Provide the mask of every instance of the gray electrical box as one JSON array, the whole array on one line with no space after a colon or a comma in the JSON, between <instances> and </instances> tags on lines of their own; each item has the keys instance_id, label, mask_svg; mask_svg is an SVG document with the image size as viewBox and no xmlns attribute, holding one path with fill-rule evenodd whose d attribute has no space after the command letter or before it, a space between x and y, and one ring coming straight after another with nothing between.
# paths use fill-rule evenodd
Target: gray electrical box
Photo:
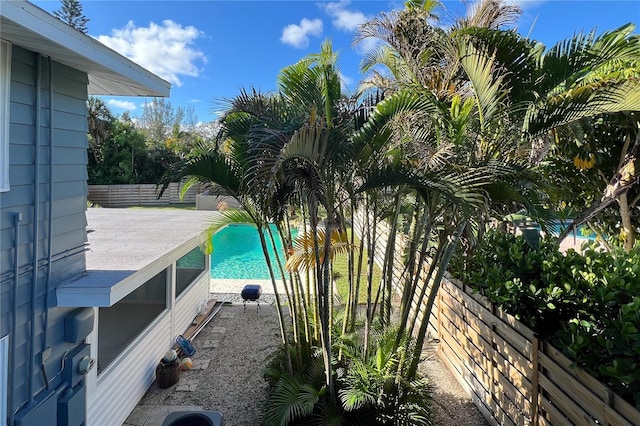
<instances>
[{"instance_id":1,"label":"gray electrical box","mask_svg":"<svg viewBox=\"0 0 640 426\"><path fill-rule=\"evenodd\" d=\"M92 366L93 362L90 357L90 345L82 344L71 350L67 355L64 362L64 367L62 377L67 386L74 387L83 380L88 368ZM87 367L83 367L83 361L86 365L87 360L91 364Z\"/></svg>"},{"instance_id":2,"label":"gray electrical box","mask_svg":"<svg viewBox=\"0 0 640 426\"><path fill-rule=\"evenodd\" d=\"M39 396L34 405L30 407L28 406L22 409L15 417L15 426L38 426L51 424L51 420L57 418L57 405L56 394L52 389L43 395Z\"/></svg>"},{"instance_id":3,"label":"gray electrical box","mask_svg":"<svg viewBox=\"0 0 640 426\"><path fill-rule=\"evenodd\" d=\"M81 308L75 310L65 317L64 323L65 325L65 341L76 344L80 343L92 332L94 323L94 312L93 308Z\"/></svg>"},{"instance_id":4,"label":"gray electrical box","mask_svg":"<svg viewBox=\"0 0 640 426\"><path fill-rule=\"evenodd\" d=\"M57 424L67 426L81 426L85 424L86 420L86 389L83 383L72 389L67 389L63 395L58 400L57 409Z\"/></svg>"}]
</instances>

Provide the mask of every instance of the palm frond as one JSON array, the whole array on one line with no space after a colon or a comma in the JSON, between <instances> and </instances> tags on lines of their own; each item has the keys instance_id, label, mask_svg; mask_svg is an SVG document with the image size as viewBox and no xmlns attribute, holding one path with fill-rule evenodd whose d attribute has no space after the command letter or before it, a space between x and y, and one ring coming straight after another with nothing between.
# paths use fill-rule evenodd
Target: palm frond
<instances>
[{"instance_id":1,"label":"palm frond","mask_svg":"<svg viewBox=\"0 0 640 426\"><path fill-rule=\"evenodd\" d=\"M287 260L285 267L290 271L298 270L302 268L311 269L315 267L316 260L314 238L317 242L318 246L318 255L322 263L325 255L324 251L325 233L325 229L318 229L316 236L310 233L298 235L294 243L294 250ZM331 236L331 250L330 254L332 259L338 254L345 253L353 248L349 242L346 233L338 230L334 229Z\"/></svg>"},{"instance_id":2,"label":"palm frond","mask_svg":"<svg viewBox=\"0 0 640 426\"><path fill-rule=\"evenodd\" d=\"M640 55L640 37L631 35L635 27L633 24L628 24L615 30L606 32L597 37L594 30L587 34L579 33L573 37L560 42L547 51L541 58L540 70L543 77L537 84L537 89L544 97L548 93L552 93L562 87L570 87L587 74L587 72L611 60L630 59L637 59Z\"/></svg>"},{"instance_id":3,"label":"palm frond","mask_svg":"<svg viewBox=\"0 0 640 426\"><path fill-rule=\"evenodd\" d=\"M298 377L290 375L283 375L278 381L270 396L266 406L265 417L264 421L266 425L282 426L294 423L299 420L309 416L313 413L314 408L319 399L320 391L311 386Z\"/></svg>"},{"instance_id":4,"label":"palm frond","mask_svg":"<svg viewBox=\"0 0 640 426\"><path fill-rule=\"evenodd\" d=\"M473 92L477 100L477 106L481 127L484 127L487 122L491 121L500 107L504 92L503 77L497 72L495 58L492 52L478 50L473 44L467 43L460 43L459 46L461 59L460 62L473 88Z\"/></svg>"},{"instance_id":5,"label":"palm frond","mask_svg":"<svg viewBox=\"0 0 640 426\"><path fill-rule=\"evenodd\" d=\"M255 215L252 215L249 211L245 210L230 209L219 212L221 213L213 217L207 228L199 236L202 250L205 254L209 255L213 253L214 249L212 241L213 235L223 228L230 224L239 223L256 225Z\"/></svg>"},{"instance_id":6,"label":"palm frond","mask_svg":"<svg viewBox=\"0 0 640 426\"><path fill-rule=\"evenodd\" d=\"M542 108L531 108L525 120L523 130L533 137L557 127L587 117L591 117L607 113L640 110L640 80L630 79L619 82L614 80L602 80L577 87L553 98L548 100Z\"/></svg>"},{"instance_id":7,"label":"palm frond","mask_svg":"<svg viewBox=\"0 0 640 426\"><path fill-rule=\"evenodd\" d=\"M404 89L397 92L388 97L376 105L374 111L370 114L369 119L357 133L353 137L355 143L364 145L375 139L377 133L384 132L385 126L393 118L402 113L417 111L424 113L436 113L438 110L436 99L430 93L420 93L413 90Z\"/></svg>"},{"instance_id":8,"label":"palm frond","mask_svg":"<svg viewBox=\"0 0 640 426\"><path fill-rule=\"evenodd\" d=\"M157 185L159 196L161 196L171 182L181 181L182 179L189 178L186 182L188 186L198 183L210 184L214 183L225 189L230 196L235 196L240 194L242 183L242 172L237 164L232 161L222 153L215 151L207 151L195 157L178 163L171 167L163 176Z\"/></svg>"}]
</instances>

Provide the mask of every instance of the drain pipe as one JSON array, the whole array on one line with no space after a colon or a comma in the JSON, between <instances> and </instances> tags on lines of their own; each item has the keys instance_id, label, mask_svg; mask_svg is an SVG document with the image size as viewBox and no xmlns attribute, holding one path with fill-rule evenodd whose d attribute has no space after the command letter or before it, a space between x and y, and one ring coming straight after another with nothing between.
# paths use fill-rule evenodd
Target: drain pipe
<instances>
[{"instance_id":1,"label":"drain pipe","mask_svg":"<svg viewBox=\"0 0 640 426\"><path fill-rule=\"evenodd\" d=\"M20 268L19 255L20 238L19 234L20 222L22 219L22 213L14 213L14 230L15 234L14 245L14 268L13 277L14 281L13 300L13 316L12 325L11 344L10 363L11 367L15 372L15 363L17 347L16 343L18 312L17 308L18 304L19 269ZM9 398L8 402L9 416L9 425L13 425L15 413L14 407L15 397L15 383L14 374L9 374L10 383L9 384Z\"/></svg>"},{"instance_id":2,"label":"drain pipe","mask_svg":"<svg viewBox=\"0 0 640 426\"><path fill-rule=\"evenodd\" d=\"M52 272L51 262L52 264L53 222L53 191L54 187L53 180L54 155L53 142L53 95L54 97L53 84L52 61L49 55L48 60L49 76L48 74L49 94L49 125L48 129L49 143L49 173L48 218L47 264L46 262L47 274L45 282L45 299L43 325L43 339L42 354L46 351L48 347L49 306L49 295ZM46 374L45 363L44 357L41 361L41 368L46 388L49 389L49 381Z\"/></svg>"},{"instance_id":3,"label":"drain pipe","mask_svg":"<svg viewBox=\"0 0 640 426\"><path fill-rule=\"evenodd\" d=\"M41 132L40 127L41 123L40 114L41 105L42 67L42 60L41 56L38 52L36 55L36 90L35 105L36 109L35 124L35 146L34 191L33 214L33 244L31 305L30 349L29 354L28 379L29 405L34 404L34 389L35 385L34 374L35 352L35 329L38 273L39 243L38 245L39 230L40 174L40 150Z\"/></svg>"}]
</instances>

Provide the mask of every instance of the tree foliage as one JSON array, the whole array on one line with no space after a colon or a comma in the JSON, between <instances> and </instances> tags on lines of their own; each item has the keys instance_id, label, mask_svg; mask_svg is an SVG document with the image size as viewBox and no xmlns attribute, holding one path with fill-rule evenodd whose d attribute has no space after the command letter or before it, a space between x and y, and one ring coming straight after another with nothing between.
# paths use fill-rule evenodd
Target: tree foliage
<instances>
[{"instance_id":1,"label":"tree foliage","mask_svg":"<svg viewBox=\"0 0 640 426\"><path fill-rule=\"evenodd\" d=\"M238 199L259 233L271 274L281 326L283 349L268 377L273 387L267 410L267 424L335 424L339 422L377 424L421 424L429 415L418 367L437 290L457 246L473 250L493 221L504 221L518 211L544 222L550 220L552 200L540 163L551 145L552 136L573 123L634 108L633 81L598 78L598 72L617 58L631 58L639 46L628 26L602 35L578 35L549 49L504 27L517 16L518 9L492 0L477 3L466 17L448 26L439 21L439 2L407 2L404 9L379 16L362 27L362 37L378 37L384 44L365 58L363 71L372 73L362 91L350 98L341 93L337 57L327 41L320 50L281 70L277 92L265 94L254 89L244 90L229 102L217 142L172 167L160 184L165 189L172 180L183 179L185 189L195 182L208 184ZM333 260L336 253L347 253L348 297L338 306L333 297ZM266 250L273 240L269 223L274 223L285 245L285 259L270 260ZM373 264L381 262L382 279L373 283ZM294 243L289 229L299 227L300 238ZM276 284L277 278L285 283L282 295ZM386 242L384 253L378 249L381 240Z\"/></svg>"},{"instance_id":2,"label":"tree foliage","mask_svg":"<svg viewBox=\"0 0 640 426\"><path fill-rule=\"evenodd\" d=\"M61 8L53 12L54 16L61 20L67 24L85 34L88 34L88 29L87 24L89 20L83 13L83 9L79 0L61 0Z\"/></svg>"},{"instance_id":3,"label":"tree foliage","mask_svg":"<svg viewBox=\"0 0 640 426\"><path fill-rule=\"evenodd\" d=\"M175 110L168 101L155 100L151 106L146 107L142 118L133 119L127 112L119 118L114 116L102 99L90 96L88 103L88 175L90 184L122 184L157 183L171 165L198 152L202 144L214 137L217 126L210 122L207 126L200 126L192 108L187 110L186 120L182 109Z\"/></svg>"}]
</instances>

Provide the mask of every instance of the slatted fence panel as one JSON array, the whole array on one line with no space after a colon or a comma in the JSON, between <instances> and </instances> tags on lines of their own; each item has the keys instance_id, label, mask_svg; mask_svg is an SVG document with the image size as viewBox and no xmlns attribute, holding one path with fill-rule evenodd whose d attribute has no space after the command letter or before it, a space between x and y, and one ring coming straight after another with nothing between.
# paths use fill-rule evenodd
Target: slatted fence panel
<instances>
[{"instance_id":1,"label":"slatted fence panel","mask_svg":"<svg viewBox=\"0 0 640 426\"><path fill-rule=\"evenodd\" d=\"M438 354L471 397L486 419L493 425L586 425L590 424L609 425L640 425L640 411L614 393L602 383L576 366L557 349L545 342L539 341L535 333L513 317L496 308L485 298L458 281L445 279L440 286L430 319L429 334L439 339ZM398 238L394 270L394 287L401 295L402 283L400 276L405 267L400 260L405 241ZM418 297L426 283L421 281L412 302L413 313L423 311L430 289L428 285L423 298ZM389 227L382 223L377 230L381 236L376 243L376 251L384 255ZM358 214L355 224L359 230L364 220L363 215ZM421 271L422 278L427 275L428 264Z\"/></svg>"},{"instance_id":2,"label":"slatted fence panel","mask_svg":"<svg viewBox=\"0 0 640 426\"><path fill-rule=\"evenodd\" d=\"M164 192L161 198L157 199L156 185L152 184L118 185L89 185L89 189L88 200L96 204L106 207L140 206L157 205L184 204L195 204L197 195L203 191L203 187L196 185L189 189L181 201L178 188L178 183L171 183Z\"/></svg>"},{"instance_id":3,"label":"slatted fence panel","mask_svg":"<svg viewBox=\"0 0 640 426\"><path fill-rule=\"evenodd\" d=\"M574 366L572 362L557 349L545 342L539 342L534 333L511 316L495 308L480 296L457 281L444 280L439 293L440 304L439 337L443 357L467 389L472 388L476 397L476 402L481 401L484 413L491 412L490 421L495 424L536 425L636 425L640 424L640 412L586 372Z\"/></svg>"}]
</instances>

